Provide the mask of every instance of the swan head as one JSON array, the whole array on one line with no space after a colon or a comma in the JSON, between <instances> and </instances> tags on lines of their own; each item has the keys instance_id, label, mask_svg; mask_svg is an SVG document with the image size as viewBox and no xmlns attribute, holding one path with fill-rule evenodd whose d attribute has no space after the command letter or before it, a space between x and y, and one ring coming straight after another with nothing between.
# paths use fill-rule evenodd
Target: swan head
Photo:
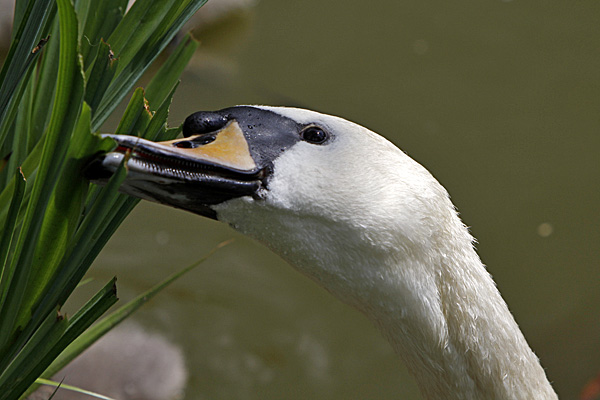
<instances>
[{"instance_id":1,"label":"swan head","mask_svg":"<svg viewBox=\"0 0 600 400\"><path fill-rule=\"evenodd\" d=\"M437 239L449 225L442 222L453 218L454 210L443 187L422 167L386 139L359 125L340 118L297 108L254 106L238 106L216 111L193 113L183 124L184 138L157 143L125 135L109 135L119 143L117 149L99 159L91 166L89 174L94 181L106 181L129 152L128 175L120 190L134 196L169 205L222 221L265 244L304 273L355 305L356 291L365 292L365 286L378 287L376 280L398 272L388 270L381 261L391 254L407 257L431 253L422 247L434 247Z\"/></svg>"}]
</instances>

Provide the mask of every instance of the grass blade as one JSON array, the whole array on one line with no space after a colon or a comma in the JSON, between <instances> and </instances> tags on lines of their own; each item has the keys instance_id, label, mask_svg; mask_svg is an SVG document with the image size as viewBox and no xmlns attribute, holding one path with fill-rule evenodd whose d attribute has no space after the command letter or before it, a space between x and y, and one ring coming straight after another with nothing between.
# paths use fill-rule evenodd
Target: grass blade
<instances>
[{"instance_id":1,"label":"grass blade","mask_svg":"<svg viewBox=\"0 0 600 400\"><path fill-rule=\"evenodd\" d=\"M169 111L169 107L171 103L173 95L179 83L177 82L171 89L168 96L162 103L155 113L152 119L148 125L143 135L144 138L151 140L156 140L157 137L166 130L166 122L168 115Z\"/></svg>"},{"instance_id":2,"label":"grass blade","mask_svg":"<svg viewBox=\"0 0 600 400\"><path fill-rule=\"evenodd\" d=\"M149 112L148 107L145 101L144 93L144 89L139 88L134 91L127 108L116 130L116 134L128 134L138 136L143 132L152 117L152 113ZM138 122L142 117L144 121L143 127L135 129L140 125ZM147 118L143 118L142 115L143 115Z\"/></svg>"},{"instance_id":3,"label":"grass blade","mask_svg":"<svg viewBox=\"0 0 600 400\"><path fill-rule=\"evenodd\" d=\"M84 15L80 14L80 18L85 21L82 25L81 34L82 47L81 52L85 68L87 68L97 56L95 56L96 50L102 41L102 39L107 39L122 20L127 4L127 0L105 0L101 1L80 2L81 4L86 3L88 7Z\"/></svg>"},{"instance_id":4,"label":"grass blade","mask_svg":"<svg viewBox=\"0 0 600 400\"><path fill-rule=\"evenodd\" d=\"M169 58L161 67L146 88L145 94L151 107L156 107L163 103L164 99L169 96L170 89L177 80L181 74L199 45L199 42L194 39L189 33L183 39Z\"/></svg>"},{"instance_id":5,"label":"grass blade","mask_svg":"<svg viewBox=\"0 0 600 400\"><path fill-rule=\"evenodd\" d=\"M136 52L132 50L140 46L135 46L121 52L119 47L113 44L115 40L119 44L123 39L120 34L113 34L108 42L121 60L119 66L120 70L108 89L94 114L92 122L92 129L97 130L117 105L120 98L133 87L146 69L156 58L160 53L171 41L187 20L204 4L207 0L187 0L183 2L177 2L170 7L176 9L176 13L169 12L157 27L156 33L149 36L135 36L135 40L145 44ZM120 25L131 23L127 17L128 13L123 20ZM148 2L139 1L139 6L137 1L135 6L141 7ZM123 60L132 60L128 64ZM130 12L134 11L133 6Z\"/></svg>"},{"instance_id":6,"label":"grass blade","mask_svg":"<svg viewBox=\"0 0 600 400\"><path fill-rule=\"evenodd\" d=\"M132 4L130 9L121 22L107 39L116 55L123 62L119 72L126 66L130 64L133 58L145 44L150 36L153 34L173 5L178 0L165 0L161 1L145 0L138 0Z\"/></svg>"},{"instance_id":7,"label":"grass blade","mask_svg":"<svg viewBox=\"0 0 600 400\"><path fill-rule=\"evenodd\" d=\"M9 337L13 334L19 325L25 323L26 314L20 312L23 296L27 282L39 231L48 201L61 164L66 152L68 140L61 140L62 132L70 132L76 118L79 114L83 89L83 79L81 67L77 62L77 20L72 6L69 0L57 0L59 13L60 28L60 57L57 84L62 90L56 92L52 115L46 135L42 157L28 207L26 212L22 230L18 240L13 263L15 274L10 286L5 306L0 313L0 349L5 346Z\"/></svg>"},{"instance_id":8,"label":"grass blade","mask_svg":"<svg viewBox=\"0 0 600 400\"><path fill-rule=\"evenodd\" d=\"M63 317L50 314L57 321L46 335L39 340L35 340L40 334L39 330L19 354L0 378L0 387L9 389L4 393L0 394L0 400L17 398L29 388L41 374L62 351L66 347L117 301L115 279L113 279L89 301L69 320ZM30 347L35 347L36 354L30 353ZM42 351L38 350L42 346ZM15 376L20 376L17 380Z\"/></svg>"},{"instance_id":9,"label":"grass blade","mask_svg":"<svg viewBox=\"0 0 600 400\"><path fill-rule=\"evenodd\" d=\"M38 79L35 91L31 126L32 125L31 135L28 141L28 148L30 152L38 143L47 128L53 107L58 73L60 48L59 33L59 22L55 20L51 32L51 37L56 39L50 40L45 47L43 57L38 69Z\"/></svg>"},{"instance_id":10,"label":"grass blade","mask_svg":"<svg viewBox=\"0 0 600 400\"><path fill-rule=\"evenodd\" d=\"M7 289L11 281L14 270L8 268L7 262L8 260L8 255L15 232L17 218L25 190L26 180L19 169L14 181L15 182L13 195L0 241L0 262L2 266L0 274L0 309L2 309L5 301L6 295L8 291Z\"/></svg>"},{"instance_id":11,"label":"grass blade","mask_svg":"<svg viewBox=\"0 0 600 400\"><path fill-rule=\"evenodd\" d=\"M40 232L31 267L33 273L29 280L24 296L23 309L31 309L38 302L45 290L47 285L52 279L61 265L60 261L69 245L75 231L78 226L89 184L82 176L81 172L86 164L90 154L103 147L106 151L112 147L112 141L108 139L102 139L96 135L90 134L91 109L84 103L80 117L71 139L72 144L48 205Z\"/></svg>"},{"instance_id":12,"label":"grass blade","mask_svg":"<svg viewBox=\"0 0 600 400\"><path fill-rule=\"evenodd\" d=\"M92 109L96 109L111 81L115 74L118 63L118 59L115 59L109 46L102 39L98 47L98 54L89 73L86 74L87 77L85 101L89 104Z\"/></svg>"},{"instance_id":13,"label":"grass blade","mask_svg":"<svg viewBox=\"0 0 600 400\"><path fill-rule=\"evenodd\" d=\"M90 265L80 261L85 259L90 247L93 246L98 225L103 218L113 206L115 195L122 181L125 177L125 170L122 165L103 189L97 201L82 225L78 229L68 249L63 256L62 267L58 272L52 283L36 307L32 319L37 319L51 311L53 305L62 305L66 299L74 289L85 273Z\"/></svg>"},{"instance_id":14,"label":"grass blade","mask_svg":"<svg viewBox=\"0 0 600 400\"><path fill-rule=\"evenodd\" d=\"M62 350L116 300L111 285L100 298L96 297L70 321L56 316L56 311L79 283L93 260L120 223L139 200L116 193L126 171L122 165L105 188L91 188L81 175L88 156L97 151L105 151L115 144L90 134L91 129L96 130L186 21L206 0L138 0L131 12L123 16L126 0L76 1L76 10L70 0L17 0L14 41L0 75L0 157L5 161L0 168L0 224L4 229L0 235L0 400L17 399ZM198 44L188 36L159 72L148 88L146 101L143 90L136 90L126 114L119 127L119 132L167 139L177 134L179 130L165 127L169 106L180 74ZM52 37L43 51L31 50L51 27ZM119 50L120 61L113 59L110 46L101 40L107 36ZM34 66L33 62L41 54L42 62ZM83 41L83 50L79 49L79 41Z\"/></svg>"},{"instance_id":15,"label":"grass blade","mask_svg":"<svg viewBox=\"0 0 600 400\"><path fill-rule=\"evenodd\" d=\"M67 321L60 315L55 312L48 314L36 332L3 372L0 376L0 386L3 390L0 393L0 400L15 399L32 383L27 382L27 378L39 363L43 361L44 357L51 349L61 336L67 329ZM21 390L24 381L27 386ZM35 381L35 377L31 380Z\"/></svg>"},{"instance_id":16,"label":"grass blade","mask_svg":"<svg viewBox=\"0 0 600 400\"><path fill-rule=\"evenodd\" d=\"M32 52L36 46L40 41L44 32L45 24L52 10L51 4L51 0L30 0L19 25L2 69L0 72L0 122L4 119L7 106L13 97L14 92L16 88L20 83L22 78L32 65L33 60L39 56L39 51ZM5 138L0 138L1 144Z\"/></svg>"}]
</instances>

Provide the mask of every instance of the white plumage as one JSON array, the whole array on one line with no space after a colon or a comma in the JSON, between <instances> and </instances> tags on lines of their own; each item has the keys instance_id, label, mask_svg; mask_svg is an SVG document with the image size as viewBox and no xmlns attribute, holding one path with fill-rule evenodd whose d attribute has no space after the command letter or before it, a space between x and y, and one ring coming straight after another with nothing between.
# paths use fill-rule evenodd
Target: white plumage
<instances>
[{"instance_id":1,"label":"white plumage","mask_svg":"<svg viewBox=\"0 0 600 400\"><path fill-rule=\"evenodd\" d=\"M127 193L201 214L224 222L265 244L299 270L344 302L362 311L383 333L414 375L427 399L500 399L545 400L557 398L537 358L527 343L474 248L473 239L460 219L445 190L428 171L387 140L363 127L339 118L301 109L246 106L239 106L212 112L197 112L188 117L183 126L184 139L157 143L119 135L112 136L120 145L114 152L98 160L92 175L101 180L117 168L127 149L131 151L128 178L120 188ZM172 175L173 168L180 169L181 174ZM214 161L216 155L227 162Z\"/></svg>"},{"instance_id":2,"label":"white plumage","mask_svg":"<svg viewBox=\"0 0 600 400\"><path fill-rule=\"evenodd\" d=\"M378 326L416 378L424 395L430 399L557 399L537 358L530 348L473 247L473 239L458 217L446 191L429 172L384 138L360 126L339 118L299 109L262 107L304 124L314 124L324 128L333 136L329 144L320 147L300 141L275 160L272 180L259 201L250 197L237 198L215 206L219 220L227 222L236 229L264 243L300 271L307 275L343 301L359 309Z\"/></svg>"}]
</instances>

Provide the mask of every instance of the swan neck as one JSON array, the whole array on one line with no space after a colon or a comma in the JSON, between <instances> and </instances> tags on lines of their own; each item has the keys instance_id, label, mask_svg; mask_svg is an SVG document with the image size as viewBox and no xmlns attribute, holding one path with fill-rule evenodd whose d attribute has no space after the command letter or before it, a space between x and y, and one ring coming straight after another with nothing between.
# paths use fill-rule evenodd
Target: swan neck
<instances>
[{"instance_id":1,"label":"swan neck","mask_svg":"<svg viewBox=\"0 0 600 400\"><path fill-rule=\"evenodd\" d=\"M405 257L401 260L387 259L388 268L400 270L398 280L387 285L378 285L382 290L370 295L379 300L362 310L380 329L415 377L425 397L429 399L558 399L553 390L538 359L529 346L507 306L474 249L470 245L459 250L441 249L435 257L436 268L428 268L432 261L431 251L427 261L416 257ZM412 274L412 280L406 280L406 274ZM404 282L413 282L410 286Z\"/></svg>"}]
</instances>

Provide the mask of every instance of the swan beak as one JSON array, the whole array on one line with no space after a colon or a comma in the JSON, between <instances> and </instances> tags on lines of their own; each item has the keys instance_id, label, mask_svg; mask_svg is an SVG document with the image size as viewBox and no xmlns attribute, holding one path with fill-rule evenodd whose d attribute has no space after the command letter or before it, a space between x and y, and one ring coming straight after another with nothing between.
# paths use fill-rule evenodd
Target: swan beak
<instances>
[{"instance_id":1,"label":"swan beak","mask_svg":"<svg viewBox=\"0 0 600 400\"><path fill-rule=\"evenodd\" d=\"M184 139L178 139L154 143L159 148L163 148L171 154L176 154L183 159L199 161L216 165L245 173L255 171L257 167L250 153L248 145L240 128L239 124L235 121L231 121L223 128L213 134L203 134L193 135Z\"/></svg>"},{"instance_id":2,"label":"swan beak","mask_svg":"<svg viewBox=\"0 0 600 400\"><path fill-rule=\"evenodd\" d=\"M237 197L255 195L265 180L269 170L266 165L258 166L250 151L247 139L238 122L233 119L225 121L217 118L219 123L206 124L202 127L184 125L184 138L160 142L154 142L128 135L103 135L115 140L117 144L116 149L96 159L87 167L86 176L95 183L106 183L128 153L129 157L126 165L127 177L119 190L133 196L183 209L212 218L216 218L215 212L209 206Z\"/></svg>"}]
</instances>

